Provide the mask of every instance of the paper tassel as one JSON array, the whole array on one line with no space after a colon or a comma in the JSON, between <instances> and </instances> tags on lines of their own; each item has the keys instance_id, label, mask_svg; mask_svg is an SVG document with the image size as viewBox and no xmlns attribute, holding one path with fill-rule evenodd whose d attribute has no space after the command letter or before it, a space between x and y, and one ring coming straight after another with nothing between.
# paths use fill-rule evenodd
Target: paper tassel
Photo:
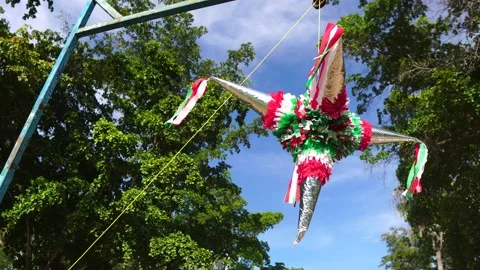
<instances>
[{"instance_id":1,"label":"paper tassel","mask_svg":"<svg viewBox=\"0 0 480 270\"><path fill-rule=\"evenodd\" d=\"M298 166L295 166L293 175L290 181L288 189L285 198L284 202L291 204L295 204L295 203L300 201L300 192L298 180Z\"/></svg>"},{"instance_id":2,"label":"paper tassel","mask_svg":"<svg viewBox=\"0 0 480 270\"><path fill-rule=\"evenodd\" d=\"M189 89L186 97L173 116L164 124L172 124L176 126L180 125L193 108L198 100L205 94L207 85L208 79L202 78L195 81Z\"/></svg>"},{"instance_id":3,"label":"paper tassel","mask_svg":"<svg viewBox=\"0 0 480 270\"><path fill-rule=\"evenodd\" d=\"M207 81L213 81L219 84L223 88L242 101L250 106L251 109L263 116L267 113L267 104L273 99L268 95L263 93L225 80L214 77L207 78L209 79L203 78L199 79L193 83L187 94L186 98L179 107L172 118L168 120L165 124L180 125L182 122L193 108L198 100L206 93Z\"/></svg>"},{"instance_id":4,"label":"paper tassel","mask_svg":"<svg viewBox=\"0 0 480 270\"><path fill-rule=\"evenodd\" d=\"M403 193L404 196L411 198L413 194L421 193L422 187L420 181L422 175L424 170L425 165L427 161L428 154L428 150L424 143L416 144L415 153L415 159L413 164L411 167L407 181L407 185L406 189Z\"/></svg>"}]
</instances>

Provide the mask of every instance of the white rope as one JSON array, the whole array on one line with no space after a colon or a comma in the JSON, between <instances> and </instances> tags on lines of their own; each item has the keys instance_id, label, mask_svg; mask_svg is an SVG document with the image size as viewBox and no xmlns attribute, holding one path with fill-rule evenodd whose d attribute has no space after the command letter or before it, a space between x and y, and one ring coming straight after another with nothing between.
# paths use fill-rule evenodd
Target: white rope
<instances>
[{"instance_id":1,"label":"white rope","mask_svg":"<svg viewBox=\"0 0 480 270\"><path fill-rule=\"evenodd\" d=\"M321 36L321 8L319 8L318 11L318 40L317 38L318 46L318 51L320 48L320 41L319 43ZM320 1L321 3L321 0Z\"/></svg>"}]
</instances>

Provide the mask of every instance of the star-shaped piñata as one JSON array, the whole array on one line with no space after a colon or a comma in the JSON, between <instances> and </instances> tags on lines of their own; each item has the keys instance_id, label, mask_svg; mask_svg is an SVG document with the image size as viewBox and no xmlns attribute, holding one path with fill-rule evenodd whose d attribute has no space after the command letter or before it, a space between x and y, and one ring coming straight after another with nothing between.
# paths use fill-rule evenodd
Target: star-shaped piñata
<instances>
[{"instance_id":1,"label":"star-shaped pi\u00f1ata","mask_svg":"<svg viewBox=\"0 0 480 270\"><path fill-rule=\"evenodd\" d=\"M172 118L167 123L179 125L191 110L197 101L206 91L207 80L212 80L244 102L263 117L264 128L271 130L279 140L283 148L291 153L295 165L286 196L284 201L291 204L300 203L298 227L298 233L294 245L301 241L309 227L322 186L327 183L332 172L333 163L352 154L357 150L365 150L368 146L387 143L410 142L418 143L415 150L415 160L412 166L404 195L409 196L421 192L420 180L427 157L427 148L419 139L374 127L368 122L348 110L348 100L345 82L345 74L343 58L342 39L343 29L336 25L329 23L324 34L315 63L309 74L306 93L298 97L281 91L269 95L214 77L207 79L199 79L193 84L185 100Z\"/></svg>"}]
</instances>

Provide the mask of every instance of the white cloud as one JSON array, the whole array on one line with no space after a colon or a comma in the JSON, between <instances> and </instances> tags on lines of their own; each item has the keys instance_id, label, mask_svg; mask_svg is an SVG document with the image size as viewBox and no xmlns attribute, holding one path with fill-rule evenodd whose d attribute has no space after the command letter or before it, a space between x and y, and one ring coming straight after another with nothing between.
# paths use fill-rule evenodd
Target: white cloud
<instances>
[{"instance_id":1,"label":"white cloud","mask_svg":"<svg viewBox=\"0 0 480 270\"><path fill-rule=\"evenodd\" d=\"M243 1L237 1L193 12L198 24L207 26L210 32L204 42L208 45L223 48L233 48L237 47L242 43L251 41L258 51L263 51L273 46L301 16L308 7L309 2L305 1L303 5L296 2L298 8L292 8L293 0L259 1L245 0ZM316 23L313 22L314 15L312 11L309 16L302 21L290 35L284 44L298 46L307 42L311 42L316 33Z\"/></svg>"},{"instance_id":2,"label":"white cloud","mask_svg":"<svg viewBox=\"0 0 480 270\"><path fill-rule=\"evenodd\" d=\"M287 31L302 15L310 5L312 1L286 0L265 1L251 0L244 0L230 2L193 11L196 25L205 25L210 32L199 41L202 45L202 50L207 52L207 56L218 60L226 58L226 50L238 48L242 43L252 42L257 53L256 63L274 46ZM5 7L6 13L0 16L5 17L10 23L13 31L26 23L39 30L52 29L58 31L62 30L62 19L58 17L63 13L67 13L70 27L76 21L85 4L85 0L78 0L62 1L56 0L53 5L55 10L52 14L47 8L46 2L38 8L37 18L25 21L21 19L26 10L22 1L16 8ZM296 27L278 48L276 53L271 56L271 61L291 62L303 55L315 55L314 45L317 39L318 12L312 8L307 15ZM345 0L338 6L328 5L321 10L321 34L323 32L327 22L336 22L340 17L356 10L355 5L351 5L350 0ZM87 25L109 20L111 18L97 5ZM280 57L286 55L290 57Z\"/></svg>"},{"instance_id":3,"label":"white cloud","mask_svg":"<svg viewBox=\"0 0 480 270\"><path fill-rule=\"evenodd\" d=\"M49 11L46 3L42 1L42 5L37 8L38 12L35 19L22 20L23 15L26 11L25 6L25 1L18 3L14 9L9 6L4 6L5 12L0 17L6 18L9 23L12 30L15 30L25 24L30 24L35 30L42 30L51 29L57 31L62 31L62 19L59 17L64 13L66 14L69 21L69 27L75 23L84 7L86 0L76 0L62 1L58 0L54 2L54 12ZM100 22L111 19L99 6L96 6L87 24L91 24Z\"/></svg>"},{"instance_id":4,"label":"white cloud","mask_svg":"<svg viewBox=\"0 0 480 270\"><path fill-rule=\"evenodd\" d=\"M264 53L272 47L304 13L309 7L312 1L286 0L267 1L249 0L244 0L240 1L235 1L224 4L203 9L192 12L196 20L196 24L205 26L209 29L209 33L206 37L204 42L211 46L223 48L236 48L242 43L251 41L258 52ZM311 48L314 52L314 43L317 38L318 11L312 8L307 16L299 23L284 42L283 48L295 49L297 53L301 52L300 48ZM321 31L322 34L327 22L336 22L340 17L349 13L355 10L355 5L351 5L350 1L342 1L341 5L337 6L333 6L329 5L321 10Z\"/></svg>"}]
</instances>

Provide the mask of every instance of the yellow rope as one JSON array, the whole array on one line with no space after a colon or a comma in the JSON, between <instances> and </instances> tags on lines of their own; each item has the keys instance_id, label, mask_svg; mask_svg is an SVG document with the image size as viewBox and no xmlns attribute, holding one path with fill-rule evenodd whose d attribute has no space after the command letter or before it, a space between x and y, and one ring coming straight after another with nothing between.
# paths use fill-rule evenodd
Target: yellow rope
<instances>
[{"instance_id":1,"label":"yellow rope","mask_svg":"<svg viewBox=\"0 0 480 270\"><path fill-rule=\"evenodd\" d=\"M232 97L231 93L226 99L212 114L202 125L176 153L158 173L152 177L152 178L144 188L121 212L112 222L95 240L85 251L68 269L69 270L73 268L99 240L117 221L140 197L144 195L145 191L149 188L154 181L175 159L182 151L208 123L215 115L228 101ZM263 63L270 55L290 33L301 21L308 13L313 6L312 4L307 10L300 18L287 32L279 41L266 55L258 64L247 76L240 85L243 85L248 79Z\"/></svg>"}]
</instances>

